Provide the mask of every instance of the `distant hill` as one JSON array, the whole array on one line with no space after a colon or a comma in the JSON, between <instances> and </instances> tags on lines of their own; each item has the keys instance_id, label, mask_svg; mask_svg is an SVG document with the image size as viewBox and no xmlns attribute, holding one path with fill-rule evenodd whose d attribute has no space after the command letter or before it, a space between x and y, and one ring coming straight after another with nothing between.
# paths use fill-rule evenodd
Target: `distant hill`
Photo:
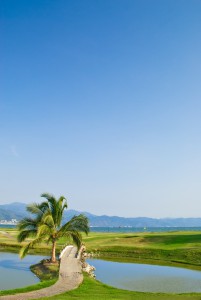
<instances>
[{"instance_id":1,"label":"distant hill","mask_svg":"<svg viewBox=\"0 0 201 300\"><path fill-rule=\"evenodd\" d=\"M105 215L99 216L86 212L82 212L74 210L67 210L64 215L64 223L68 220L73 216L78 214L83 213L89 218L90 224L91 226L108 227L122 227L126 226L139 227L201 227L201 218L163 218L159 219L143 217L130 218L126 218L117 216L109 216ZM8 220L15 219L19 220L28 215L26 208L26 204L22 203L15 202L15 203L0 205L0 220Z\"/></svg>"},{"instance_id":2,"label":"distant hill","mask_svg":"<svg viewBox=\"0 0 201 300\"><path fill-rule=\"evenodd\" d=\"M0 220L8 220L15 219L19 220L23 218L23 217L27 215L26 208L26 204L22 203L15 202L15 203L0 205Z\"/></svg>"}]
</instances>

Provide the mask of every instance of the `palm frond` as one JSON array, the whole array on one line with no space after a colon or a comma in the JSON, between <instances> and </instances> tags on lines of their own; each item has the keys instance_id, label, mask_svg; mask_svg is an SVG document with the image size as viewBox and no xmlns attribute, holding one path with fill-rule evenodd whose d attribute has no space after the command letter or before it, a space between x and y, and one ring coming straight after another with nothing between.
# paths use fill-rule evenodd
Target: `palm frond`
<instances>
[{"instance_id":1,"label":"palm frond","mask_svg":"<svg viewBox=\"0 0 201 300\"><path fill-rule=\"evenodd\" d=\"M38 215L39 213L40 215L41 211L40 204L34 203L27 205L26 210L31 213L34 214Z\"/></svg>"},{"instance_id":2,"label":"palm frond","mask_svg":"<svg viewBox=\"0 0 201 300\"><path fill-rule=\"evenodd\" d=\"M68 230L76 230L81 232L85 232L83 233L88 234L90 230L88 220L88 218L82 214L80 214L80 215L72 217L70 221L69 221L61 227L60 231L63 232L64 232Z\"/></svg>"},{"instance_id":3,"label":"palm frond","mask_svg":"<svg viewBox=\"0 0 201 300\"><path fill-rule=\"evenodd\" d=\"M48 200L52 198L54 198L54 196L52 194L48 193L42 193L41 196L42 197L47 199Z\"/></svg>"},{"instance_id":4,"label":"palm frond","mask_svg":"<svg viewBox=\"0 0 201 300\"><path fill-rule=\"evenodd\" d=\"M63 234L63 237L65 237L73 241L78 248L79 249L82 243L82 236L79 232L75 230L70 230L72 231L68 231Z\"/></svg>"},{"instance_id":5,"label":"palm frond","mask_svg":"<svg viewBox=\"0 0 201 300\"><path fill-rule=\"evenodd\" d=\"M62 226L61 225L63 215L64 211L67 207L67 202L64 196L62 196L57 200L52 194L44 193L40 196L47 199L40 204L35 203L28 205L27 210L35 216L34 218L25 218L19 222L18 227L19 231L18 237L18 241L21 242L25 241L28 238L34 238L34 240L30 241L27 245L23 246L20 252L21 259L28 253L30 248L39 243L45 240L48 242L52 242L54 246L56 242L60 237L65 237L71 239L79 248L81 244L82 240L82 236L80 232L88 234L89 230L89 226L87 217L82 214L73 217L72 219ZM52 257L54 258L54 254Z\"/></svg>"},{"instance_id":6,"label":"palm frond","mask_svg":"<svg viewBox=\"0 0 201 300\"><path fill-rule=\"evenodd\" d=\"M29 250L30 246L28 243L27 245L26 245L20 249L19 255L22 260L27 254Z\"/></svg>"},{"instance_id":7,"label":"palm frond","mask_svg":"<svg viewBox=\"0 0 201 300\"><path fill-rule=\"evenodd\" d=\"M58 199L58 203L57 201L58 205L57 216L57 226L60 227L61 225L63 215L64 211L64 208L65 210L68 206L67 205L67 201L65 197L63 196L62 196Z\"/></svg>"},{"instance_id":8,"label":"palm frond","mask_svg":"<svg viewBox=\"0 0 201 300\"><path fill-rule=\"evenodd\" d=\"M48 211L44 216L42 220L42 224L44 224L50 228L55 228L55 226L52 214Z\"/></svg>"},{"instance_id":9,"label":"palm frond","mask_svg":"<svg viewBox=\"0 0 201 300\"><path fill-rule=\"evenodd\" d=\"M17 229L21 231L21 230L28 229L32 229L37 227L37 223L39 223L35 220L37 219L29 218L24 218L18 223L17 228Z\"/></svg>"},{"instance_id":10,"label":"palm frond","mask_svg":"<svg viewBox=\"0 0 201 300\"><path fill-rule=\"evenodd\" d=\"M40 237L41 235L46 236L47 236L47 237L52 235L52 228L46 224L43 224L39 226L38 229L37 233L37 237Z\"/></svg>"},{"instance_id":11,"label":"palm frond","mask_svg":"<svg viewBox=\"0 0 201 300\"><path fill-rule=\"evenodd\" d=\"M24 230L19 233L17 237L18 242L20 243L22 242L28 238L35 237L37 234L37 230L35 229L31 230Z\"/></svg>"},{"instance_id":12,"label":"palm frond","mask_svg":"<svg viewBox=\"0 0 201 300\"><path fill-rule=\"evenodd\" d=\"M43 197L47 199L48 207L49 205L49 210L50 210L54 220L55 225L57 225L57 219L58 211L58 207L56 198L52 195L47 193L43 193L45 194L41 194L41 197Z\"/></svg>"},{"instance_id":13,"label":"palm frond","mask_svg":"<svg viewBox=\"0 0 201 300\"><path fill-rule=\"evenodd\" d=\"M32 248L37 244L41 243L44 240L44 236L39 236L41 237L37 238L34 240L30 242L21 248L19 254L21 259L23 259L27 254L30 248Z\"/></svg>"},{"instance_id":14,"label":"palm frond","mask_svg":"<svg viewBox=\"0 0 201 300\"><path fill-rule=\"evenodd\" d=\"M57 234L58 239L59 238L65 236L70 236L72 231L75 235L75 233L83 232L87 234L88 234L89 230L88 220L85 216L81 215L77 216L75 216L68 222L61 227Z\"/></svg>"},{"instance_id":15,"label":"palm frond","mask_svg":"<svg viewBox=\"0 0 201 300\"><path fill-rule=\"evenodd\" d=\"M47 202L43 202L39 204L35 203L30 204L26 207L27 211L31 213L36 215L38 217L36 218L41 218L46 210L48 209L48 205Z\"/></svg>"},{"instance_id":16,"label":"palm frond","mask_svg":"<svg viewBox=\"0 0 201 300\"><path fill-rule=\"evenodd\" d=\"M65 197L64 196L60 196L58 200L58 201L61 205L62 207L62 204L64 206L65 204L67 209L67 201ZM66 202L63 204L64 200Z\"/></svg>"}]
</instances>

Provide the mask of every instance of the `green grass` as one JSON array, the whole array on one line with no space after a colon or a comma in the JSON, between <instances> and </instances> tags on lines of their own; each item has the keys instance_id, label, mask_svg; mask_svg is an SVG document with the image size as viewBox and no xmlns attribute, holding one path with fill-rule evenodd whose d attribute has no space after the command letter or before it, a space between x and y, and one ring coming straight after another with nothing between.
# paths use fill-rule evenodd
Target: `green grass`
<instances>
[{"instance_id":1,"label":"green grass","mask_svg":"<svg viewBox=\"0 0 201 300\"><path fill-rule=\"evenodd\" d=\"M121 259L121 260L133 262L149 262L159 264L171 265L175 264L176 265L180 264L192 268L201 269L201 232L190 232L177 232L155 233L126 233L90 233L89 236L83 236L83 240L86 245L88 252L92 252L103 258L109 258L115 260ZM0 232L0 251L9 251L18 252L21 246L16 239L17 231L13 229L2 229ZM51 246L44 243L30 251L29 253L42 254L49 254ZM62 248L67 242L67 240L63 238L58 241L57 250L58 254Z\"/></svg>"},{"instance_id":2,"label":"green grass","mask_svg":"<svg viewBox=\"0 0 201 300\"><path fill-rule=\"evenodd\" d=\"M83 240L86 245L88 252L92 252L104 258L109 258L115 260L119 259L136 262L148 262L164 264L181 264L189 267L201 269L201 232L192 232L177 232L155 233L131 233L127 234L123 233L90 233L89 236L83 236ZM0 232L0 251L9 251L18 252L21 246L16 239L17 231L13 229L2 229ZM42 254L49 254L51 245L46 245L45 243L29 251L29 253ZM62 248L67 242L67 240L63 238L58 241L57 250L58 254Z\"/></svg>"},{"instance_id":3,"label":"green grass","mask_svg":"<svg viewBox=\"0 0 201 300\"><path fill-rule=\"evenodd\" d=\"M12 295L14 294L27 292L37 290L50 286L55 283L57 279L52 279L54 280L48 280L40 282L37 284L29 286L22 288L14 289L10 290L6 290L0 291L0 296L7 295Z\"/></svg>"},{"instance_id":4,"label":"green grass","mask_svg":"<svg viewBox=\"0 0 201 300\"><path fill-rule=\"evenodd\" d=\"M91 300L109 300L113 299L117 300L119 299L126 300L130 299L143 300L171 300L175 299L182 300L182 299L187 300L196 300L201 299L201 294L170 294L148 293L143 293L123 290L114 288L106 285L87 276L84 277L84 282L78 289L71 291L65 293L57 296L49 297L48 299L53 300L66 300L70 299ZM48 300L45 298L41 298L41 300Z\"/></svg>"},{"instance_id":5,"label":"green grass","mask_svg":"<svg viewBox=\"0 0 201 300\"><path fill-rule=\"evenodd\" d=\"M138 262L165 265L172 265L201 270L201 232L177 232L155 233L94 233L90 233L88 237L83 236L87 251L106 259L117 261L121 261ZM61 295L55 296L49 299L61 300L66 299L85 299L90 300L124 299L154 300L179 299L184 299L201 300L201 294L168 294L142 293L122 290L110 287L95 280L85 276L84 283L77 289ZM12 229L4 229L4 234L0 233L0 249L18 251L20 246L16 239L17 231ZM50 246L43 244L32 250L32 253L50 253ZM59 252L67 242L64 238L58 242L57 252ZM23 289L25 291L34 289L46 283L46 281L37 285ZM13 292L23 291L20 289L8 292ZM51 282L47 280L47 285Z\"/></svg>"},{"instance_id":6,"label":"green grass","mask_svg":"<svg viewBox=\"0 0 201 300\"><path fill-rule=\"evenodd\" d=\"M50 280L53 279L57 279L59 274L59 263L55 264L48 263L43 261L40 262L40 263L33 265L30 268L33 273L42 281Z\"/></svg>"},{"instance_id":7,"label":"green grass","mask_svg":"<svg viewBox=\"0 0 201 300\"><path fill-rule=\"evenodd\" d=\"M133 234L99 233L92 233L87 237L83 237L88 251L103 258L109 258L115 260L119 260L120 257L122 261L139 262L145 262L168 265L179 265L189 267L187 268L201 269L201 232L168 232L164 233L137 233Z\"/></svg>"},{"instance_id":8,"label":"green grass","mask_svg":"<svg viewBox=\"0 0 201 300\"><path fill-rule=\"evenodd\" d=\"M109 246L125 246L130 247L158 249L158 248L166 250L171 250L181 248L196 248L201 247L201 232L177 232L155 233L134 233L136 234L131 233L127 234L123 233L96 233L92 232L88 237L84 237L84 240L87 246L87 249L103 248Z\"/></svg>"},{"instance_id":9,"label":"green grass","mask_svg":"<svg viewBox=\"0 0 201 300\"><path fill-rule=\"evenodd\" d=\"M11 290L8 290L0 291L0 296L27 292L37 290L42 289L46 287L50 286L56 282L58 278L59 266L59 264L52 264L44 262L42 262L31 266L30 268L31 270L41 281L40 283L22 288L15 289Z\"/></svg>"},{"instance_id":10,"label":"green grass","mask_svg":"<svg viewBox=\"0 0 201 300\"><path fill-rule=\"evenodd\" d=\"M116 300L120 299L125 300L129 299L144 300L187 300L201 300L201 294L192 293L190 294L172 294L150 293L145 293L129 291L119 289L111 287L98 281L88 277L89 276L85 275L83 284L82 284L76 289L57 296L41 298L39 299L44 300L66 300L70 299L91 300L107 300L116 299ZM27 292L43 288L49 286L55 282L55 280L50 280L52 281L47 281L39 283L39 284L24 288L0 292L0 296L14 294L22 292Z\"/></svg>"}]
</instances>

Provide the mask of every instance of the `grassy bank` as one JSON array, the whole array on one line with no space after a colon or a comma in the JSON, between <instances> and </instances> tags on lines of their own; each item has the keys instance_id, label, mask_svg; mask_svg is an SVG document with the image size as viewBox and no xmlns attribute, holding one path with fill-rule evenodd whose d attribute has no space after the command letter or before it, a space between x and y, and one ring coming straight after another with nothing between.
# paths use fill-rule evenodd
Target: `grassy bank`
<instances>
[{"instance_id":1,"label":"grassy bank","mask_svg":"<svg viewBox=\"0 0 201 300\"><path fill-rule=\"evenodd\" d=\"M47 299L56 300L69 300L73 299L88 300L112 300L110 299L117 300L119 299L126 300L134 299L139 300L197 300L201 300L201 294L192 293L190 294L173 294L151 293L145 293L129 291L114 288L100 282L85 275L83 284L80 285L80 287L76 289L57 296L41 298L39 299L44 300L49 300ZM16 294L22 292L27 292L43 288L49 286L55 282L55 280L46 281L39 283L39 284L24 288L6 291L1 291L0 296L7 295Z\"/></svg>"},{"instance_id":2,"label":"grassy bank","mask_svg":"<svg viewBox=\"0 0 201 300\"><path fill-rule=\"evenodd\" d=\"M0 296L7 295L11 295L21 293L23 293L36 290L42 289L46 287L48 287L55 283L57 279L53 279L51 280L46 280L38 283L34 285L28 286L23 288L19 288L10 290L6 290L0 291Z\"/></svg>"},{"instance_id":3,"label":"grassy bank","mask_svg":"<svg viewBox=\"0 0 201 300\"><path fill-rule=\"evenodd\" d=\"M83 240L86 246L88 252L92 253L92 255L108 259L135 262L145 262L169 265L177 265L179 264L183 266L201 269L201 233L189 231L190 232L177 232L155 233L100 233L91 232L88 237L84 236ZM16 240L17 232L15 229L6 229L0 229L0 251L7 251L18 252L21 246ZM41 245L30 250L30 253L41 254L50 254L50 245L42 244ZM58 254L67 242L66 239L61 239L57 245L57 252Z\"/></svg>"},{"instance_id":4,"label":"grassy bank","mask_svg":"<svg viewBox=\"0 0 201 300\"><path fill-rule=\"evenodd\" d=\"M86 246L88 252L92 253L93 256L97 256L108 259L135 262L147 262L159 264L165 264L176 265L180 264L183 266L201 269L201 232L190 232L177 232L155 233L100 233L91 232L87 237L83 236L83 240ZM0 229L0 251L7 251L18 252L21 246L16 239L17 231L13 229ZM41 254L50 254L50 245L42 244L41 245L30 250L30 253ZM57 252L58 254L67 242L66 239L61 239L57 245Z\"/></svg>"},{"instance_id":5,"label":"grassy bank","mask_svg":"<svg viewBox=\"0 0 201 300\"><path fill-rule=\"evenodd\" d=\"M18 232L16 229L10 228L0 228L0 250L1 252L4 251L8 252L19 253L19 251L22 245L26 244L25 243L19 244L17 241L17 236ZM38 246L34 247L34 249L30 249L29 252L31 254L40 254L49 255L51 247L51 245L47 245L46 243L43 243ZM57 251L57 255L59 253L63 246L64 245L63 242L62 243L58 243Z\"/></svg>"},{"instance_id":6,"label":"grassy bank","mask_svg":"<svg viewBox=\"0 0 201 300\"><path fill-rule=\"evenodd\" d=\"M88 252L95 256L104 257L102 258L118 261L141 262L166 265L173 265L183 267L187 267L201 270L201 232L168 232L166 233L131 233L127 234L119 233L90 233L88 237L83 238L85 244ZM89 299L94 300L102 299L106 300L113 299L140 299L138 300L153 299L163 300L170 299L189 299L196 300L201 299L201 294L169 294L147 293L142 293L122 290L110 287L86 276L85 277L84 283L76 290L60 295L48 299L62 300L65 299ZM0 249L18 251L20 246L16 240L17 230L10 229L0 230ZM52 281L45 281L37 285L23 289L19 289L14 291L2 292L0 294L5 293L14 293L43 287L46 283L51 285ZM46 253L51 249L45 243L32 250L35 253ZM39 276L45 273L41 268L36 265L33 270ZM67 241L62 238L58 244L57 252L60 251ZM53 275L48 274L47 279Z\"/></svg>"},{"instance_id":7,"label":"grassy bank","mask_svg":"<svg viewBox=\"0 0 201 300\"><path fill-rule=\"evenodd\" d=\"M48 287L52 285L57 281L59 272L59 263L57 264L52 264L44 260L39 263L31 266L30 267L31 271L42 281L34 285L28 286L23 288L19 288L11 290L6 290L0 291L0 296L7 295L11 295L15 294L28 292L42 289Z\"/></svg>"},{"instance_id":8,"label":"grassy bank","mask_svg":"<svg viewBox=\"0 0 201 300\"><path fill-rule=\"evenodd\" d=\"M92 255L108 258L115 260L127 261L134 262L146 262L169 265L176 265L180 264L183 266L201 269L201 232L167 232L165 233L139 233L135 234L129 233L130 234L102 233L92 233L84 239L87 249L87 251L92 253Z\"/></svg>"},{"instance_id":9,"label":"grassy bank","mask_svg":"<svg viewBox=\"0 0 201 300\"><path fill-rule=\"evenodd\" d=\"M66 300L70 299L91 300L109 300L113 299L117 300L119 299L126 300L130 299L143 300L189 300L201 300L201 294L174 294L144 293L129 291L113 288L86 276L85 275L84 282L78 289L56 296L47 298L54 300ZM48 300L45 298L41 298L41 300Z\"/></svg>"}]
</instances>

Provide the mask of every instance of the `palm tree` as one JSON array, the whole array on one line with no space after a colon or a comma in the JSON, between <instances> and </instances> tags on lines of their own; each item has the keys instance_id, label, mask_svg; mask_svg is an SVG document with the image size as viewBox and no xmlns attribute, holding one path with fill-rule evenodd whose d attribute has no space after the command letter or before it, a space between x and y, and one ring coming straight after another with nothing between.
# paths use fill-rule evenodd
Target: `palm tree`
<instances>
[{"instance_id":1,"label":"palm tree","mask_svg":"<svg viewBox=\"0 0 201 300\"><path fill-rule=\"evenodd\" d=\"M26 245L21 248L20 253L20 257L24 258L28 252L29 249L35 245L45 241L48 243L52 242L51 262L56 262L56 241L62 237L74 240L73 241L79 249L80 248L82 240L81 232L88 234L89 230L88 220L87 217L82 214L72 217L70 221L62 225L62 219L64 211L67 207L67 202L64 196L62 196L57 200L52 194L45 193L40 196L47 199L40 204L34 203L27 206L27 211L34 215L34 218L28 217L21 220L18 225L19 232L18 236L18 240L20 243L30 238L35 238L30 241Z\"/></svg>"}]
</instances>

